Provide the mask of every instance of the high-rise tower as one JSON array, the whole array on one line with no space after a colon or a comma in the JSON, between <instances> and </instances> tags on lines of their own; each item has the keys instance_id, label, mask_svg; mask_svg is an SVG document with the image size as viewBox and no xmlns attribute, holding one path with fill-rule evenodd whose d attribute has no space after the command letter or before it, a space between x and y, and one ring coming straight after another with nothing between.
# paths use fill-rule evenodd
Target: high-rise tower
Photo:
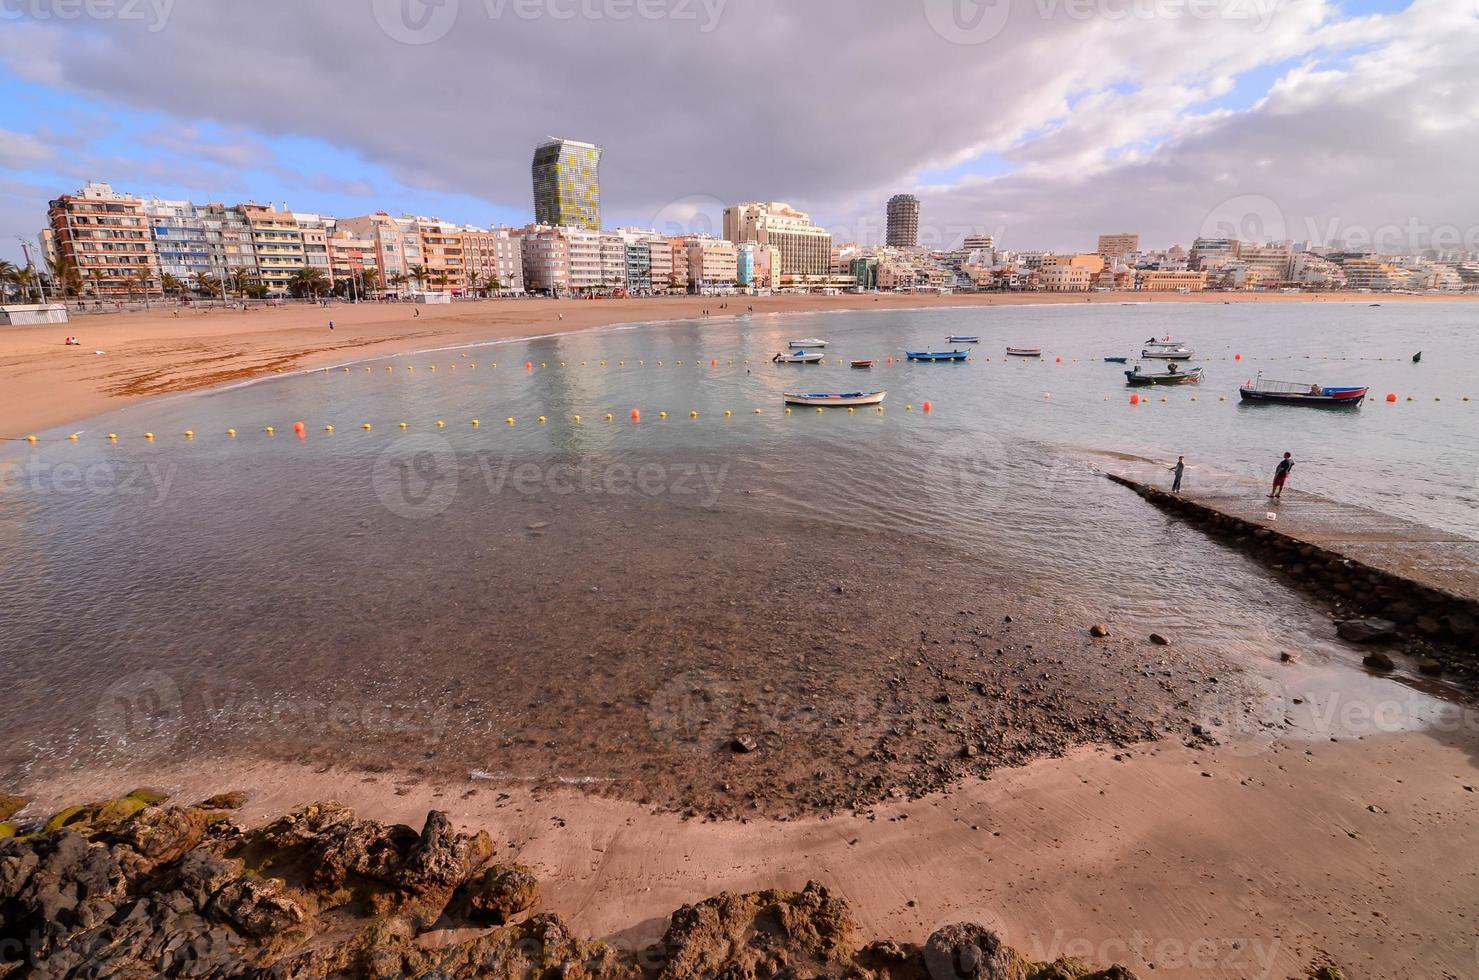
<instances>
[{"instance_id":1,"label":"high-rise tower","mask_svg":"<svg viewBox=\"0 0 1479 980\"><path fill-rule=\"evenodd\" d=\"M593 143L551 137L536 147L532 165L533 192L536 224L579 227L594 230L600 230L599 164L603 148Z\"/></svg>"},{"instance_id":2,"label":"high-rise tower","mask_svg":"<svg viewBox=\"0 0 1479 980\"><path fill-rule=\"evenodd\" d=\"M893 247L915 247L918 243L918 225L920 205L917 198L908 194L899 194L890 198L887 203L886 245Z\"/></svg>"}]
</instances>

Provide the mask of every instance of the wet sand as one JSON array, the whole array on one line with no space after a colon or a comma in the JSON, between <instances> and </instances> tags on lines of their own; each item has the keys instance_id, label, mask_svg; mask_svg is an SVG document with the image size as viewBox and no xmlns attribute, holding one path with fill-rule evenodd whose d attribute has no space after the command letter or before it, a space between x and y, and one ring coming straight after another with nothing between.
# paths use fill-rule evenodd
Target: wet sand
<instances>
[{"instance_id":1,"label":"wet sand","mask_svg":"<svg viewBox=\"0 0 1479 980\"><path fill-rule=\"evenodd\" d=\"M701 317L706 309L718 323L751 305L757 314L835 310L1072 303L1327 303L1372 301L1370 294L1291 296L1280 294L1028 294L897 295L702 297L618 300L497 300L421 307L417 318L409 304L289 306L238 311L159 310L78 316L66 325L0 328L0 439L16 439L82 420L147 396L195 390L368 357L626 323ZM1376 296L1382 303L1463 301L1474 296ZM63 347L66 336L78 336L81 346Z\"/></svg>"},{"instance_id":2,"label":"wet sand","mask_svg":"<svg viewBox=\"0 0 1479 980\"><path fill-rule=\"evenodd\" d=\"M250 762L227 768L127 768L39 783L36 810L149 782L190 800L232 786L252 794L239 818L253 825L309 801L333 797L365 816L419 826L427 808L445 809L458 826L489 829L503 857L533 866L545 886L541 907L566 917L573 927L633 949L657 938L673 908L724 891L800 886L815 878L849 899L866 937L920 940L948 921L979 921L1034 958L1072 955L1123 962L1144 976L1265 979L1295 976L1329 956L1355 977L1470 977L1477 966L1472 898L1479 886L1479 823L1474 729L1470 726L1439 736L1408 734L1192 748L1165 742L1127 753L1087 747L913 801L890 802L870 814L788 822L696 820L570 789L497 788L475 781L428 783L395 774Z\"/></svg>"}]
</instances>

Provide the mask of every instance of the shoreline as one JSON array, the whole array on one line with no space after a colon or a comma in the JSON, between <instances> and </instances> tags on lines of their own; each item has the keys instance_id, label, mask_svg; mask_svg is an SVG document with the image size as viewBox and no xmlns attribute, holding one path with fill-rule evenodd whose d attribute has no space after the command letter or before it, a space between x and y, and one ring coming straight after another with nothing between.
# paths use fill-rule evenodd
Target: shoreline
<instances>
[{"instance_id":1,"label":"shoreline","mask_svg":"<svg viewBox=\"0 0 1479 980\"><path fill-rule=\"evenodd\" d=\"M266 380L294 372L357 364L390 356L518 342L614 327L628 328L707 319L727 323L746 314L734 307L754 307L754 315L796 315L864 310L972 309L1054 305L1166 305L1373 302L1377 294L1341 293L1309 296L1250 294L1032 293L1024 294L963 294L934 297L909 294L743 297L689 297L617 300L486 300L422 307L419 318L406 303L283 307L248 311L173 309L91 315L66 324L3 328L0 338L0 416L8 421L0 440L12 441L98 418L115 409L171 394L222 390L236 383ZM1381 303L1468 302L1479 298L1460 295L1382 296ZM82 346L64 347L61 341L74 334ZM706 317L721 304L730 308Z\"/></svg>"},{"instance_id":2,"label":"shoreline","mask_svg":"<svg viewBox=\"0 0 1479 980\"><path fill-rule=\"evenodd\" d=\"M1122 964L1147 976L1262 978L1293 976L1328 958L1357 975L1460 975L1473 964L1465 908L1479 873L1473 732L1466 730L1226 743L1194 748L1164 740L1132 751L1084 747L915 800L888 802L867 813L782 822L697 820L567 788L428 783L393 773L251 761L204 772L201 767L127 768L64 777L34 786L33 814L147 783L185 801L232 789L248 795L234 819L253 827L313 801L333 799L366 818L419 826L429 809L444 810L458 829L489 831L501 860L530 867L541 881L543 897L536 910L557 913L578 934L600 938L622 950L639 950L660 937L672 910L719 893L801 888L812 879L848 899L864 941L886 938L919 943L948 922L976 921L1035 961L1067 956ZM1391 944L1393 934L1417 941Z\"/></svg>"}]
</instances>

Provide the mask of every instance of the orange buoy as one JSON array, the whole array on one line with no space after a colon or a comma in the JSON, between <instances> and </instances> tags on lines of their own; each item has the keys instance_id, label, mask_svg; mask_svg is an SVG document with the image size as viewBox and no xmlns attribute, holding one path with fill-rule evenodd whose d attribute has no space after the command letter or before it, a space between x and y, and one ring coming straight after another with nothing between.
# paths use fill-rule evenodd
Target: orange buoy
<instances>
[{"instance_id":1,"label":"orange buoy","mask_svg":"<svg viewBox=\"0 0 1479 980\"><path fill-rule=\"evenodd\" d=\"M533 366L531 361L526 361L525 365L526 369L531 371L533 370Z\"/></svg>"},{"instance_id":2,"label":"orange buoy","mask_svg":"<svg viewBox=\"0 0 1479 980\"><path fill-rule=\"evenodd\" d=\"M1061 356L1057 356L1056 358L1055 356L1055 363L1062 363L1062 360Z\"/></svg>"},{"instance_id":3,"label":"orange buoy","mask_svg":"<svg viewBox=\"0 0 1479 980\"><path fill-rule=\"evenodd\" d=\"M1139 393L1132 393L1129 400L1131 405L1136 405L1140 404L1141 399Z\"/></svg>"},{"instance_id":4,"label":"orange buoy","mask_svg":"<svg viewBox=\"0 0 1479 980\"><path fill-rule=\"evenodd\" d=\"M1387 393L1385 400L1390 403L1396 402L1398 399L1396 393Z\"/></svg>"},{"instance_id":5,"label":"orange buoy","mask_svg":"<svg viewBox=\"0 0 1479 980\"><path fill-rule=\"evenodd\" d=\"M931 401L925 400L922 405L922 408L925 413L930 413L932 410L932 405Z\"/></svg>"},{"instance_id":6,"label":"orange buoy","mask_svg":"<svg viewBox=\"0 0 1479 980\"><path fill-rule=\"evenodd\" d=\"M296 421L293 425L293 430L300 438L305 436L306 432L304 423L301 421Z\"/></svg>"},{"instance_id":7,"label":"orange buoy","mask_svg":"<svg viewBox=\"0 0 1479 980\"><path fill-rule=\"evenodd\" d=\"M711 368L717 366L717 360L711 358L710 364Z\"/></svg>"},{"instance_id":8,"label":"orange buoy","mask_svg":"<svg viewBox=\"0 0 1479 980\"><path fill-rule=\"evenodd\" d=\"M637 408L633 408L630 413L630 417L633 422L640 422L640 413Z\"/></svg>"},{"instance_id":9,"label":"orange buoy","mask_svg":"<svg viewBox=\"0 0 1479 980\"><path fill-rule=\"evenodd\" d=\"M1241 353L1235 353L1234 358L1235 361L1241 361L1242 357Z\"/></svg>"}]
</instances>

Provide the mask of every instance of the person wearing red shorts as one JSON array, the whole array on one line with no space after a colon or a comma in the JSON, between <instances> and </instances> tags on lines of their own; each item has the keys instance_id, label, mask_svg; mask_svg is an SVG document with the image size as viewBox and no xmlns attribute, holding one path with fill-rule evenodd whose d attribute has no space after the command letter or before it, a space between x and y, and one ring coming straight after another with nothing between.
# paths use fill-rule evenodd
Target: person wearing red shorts
<instances>
[{"instance_id":1,"label":"person wearing red shorts","mask_svg":"<svg viewBox=\"0 0 1479 980\"><path fill-rule=\"evenodd\" d=\"M1283 457L1277 465L1273 479L1272 490L1268 497L1272 499L1277 499L1281 498L1283 488L1288 477L1294 466L1291 452L1285 452Z\"/></svg>"}]
</instances>

